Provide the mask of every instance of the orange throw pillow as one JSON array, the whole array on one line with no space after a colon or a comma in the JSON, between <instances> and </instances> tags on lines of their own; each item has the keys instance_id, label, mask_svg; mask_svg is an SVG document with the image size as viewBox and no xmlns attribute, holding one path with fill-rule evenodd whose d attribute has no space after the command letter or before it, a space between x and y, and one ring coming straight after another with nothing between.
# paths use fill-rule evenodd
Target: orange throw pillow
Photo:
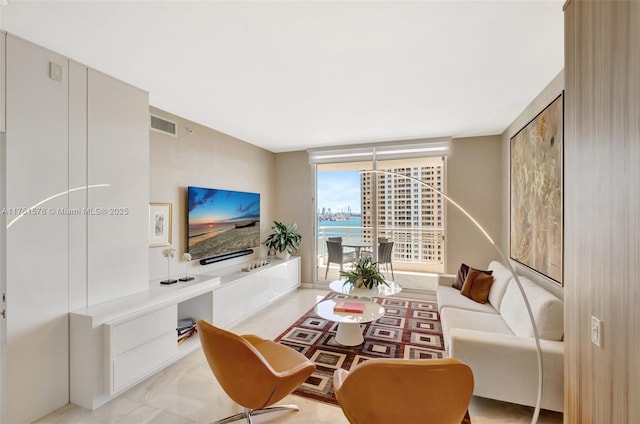
<instances>
[{"instance_id":1,"label":"orange throw pillow","mask_svg":"<svg viewBox=\"0 0 640 424\"><path fill-rule=\"evenodd\" d=\"M457 275L452 287L456 289L461 290L467 277L470 270L475 269L470 267L464 263L462 263L457 273ZM491 270L478 270L478 271L491 275L493 271Z\"/></svg>"},{"instance_id":2,"label":"orange throw pillow","mask_svg":"<svg viewBox=\"0 0 640 424\"><path fill-rule=\"evenodd\" d=\"M479 303L487 303L490 290L493 280L493 276L483 271L471 268L466 278L461 290L461 294Z\"/></svg>"}]
</instances>

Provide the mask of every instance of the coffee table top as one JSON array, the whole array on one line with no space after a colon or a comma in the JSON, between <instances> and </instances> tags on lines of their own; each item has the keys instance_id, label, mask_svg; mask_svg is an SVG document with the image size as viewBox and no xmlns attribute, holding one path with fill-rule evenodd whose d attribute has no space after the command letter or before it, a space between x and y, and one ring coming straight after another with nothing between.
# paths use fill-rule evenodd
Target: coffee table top
<instances>
[{"instance_id":1,"label":"coffee table top","mask_svg":"<svg viewBox=\"0 0 640 424\"><path fill-rule=\"evenodd\" d=\"M339 298L337 299L331 299L323 301L317 304L315 308L315 311L318 316L331 321L341 323L367 323L381 318L384 314L385 310L382 306L375 302L366 300L353 300L353 302L363 303L365 306L363 314L344 312L334 312L335 305L339 302L350 301L347 299Z\"/></svg>"},{"instance_id":2,"label":"coffee table top","mask_svg":"<svg viewBox=\"0 0 640 424\"><path fill-rule=\"evenodd\" d=\"M380 285L373 289L357 288L350 284L344 284L346 280L336 280L330 283L329 287L332 291L354 297L379 297L392 296L401 292L403 287L393 281L385 280L389 286Z\"/></svg>"}]
</instances>

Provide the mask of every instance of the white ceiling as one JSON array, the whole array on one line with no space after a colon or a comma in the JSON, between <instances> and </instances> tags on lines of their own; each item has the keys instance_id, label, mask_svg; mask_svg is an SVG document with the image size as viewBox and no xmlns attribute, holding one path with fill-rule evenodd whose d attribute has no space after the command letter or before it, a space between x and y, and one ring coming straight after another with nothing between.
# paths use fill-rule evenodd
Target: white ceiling
<instances>
[{"instance_id":1,"label":"white ceiling","mask_svg":"<svg viewBox=\"0 0 640 424\"><path fill-rule=\"evenodd\" d=\"M514 1L315 1L37 1L11 0L0 9L0 27L10 32L149 91L151 105L275 152L298 150L314 147L447 136L453 137L500 134L563 68L563 0Z\"/></svg>"}]
</instances>

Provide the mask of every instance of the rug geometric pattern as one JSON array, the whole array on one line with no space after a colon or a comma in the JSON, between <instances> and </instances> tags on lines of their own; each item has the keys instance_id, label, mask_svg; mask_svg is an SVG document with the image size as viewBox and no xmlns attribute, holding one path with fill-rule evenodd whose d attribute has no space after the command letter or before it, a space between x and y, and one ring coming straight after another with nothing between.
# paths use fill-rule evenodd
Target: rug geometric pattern
<instances>
[{"instance_id":1,"label":"rug geometric pattern","mask_svg":"<svg viewBox=\"0 0 640 424\"><path fill-rule=\"evenodd\" d=\"M302 353L313 361L317 367L315 372L309 380L294 393L332 404L337 404L332 388L333 372L339 368L350 369L354 366L371 358L402 358L409 359L442 358L444 349L443 341L436 302L395 298L373 298L385 308L385 315L372 323L361 324L365 342L361 345L352 347L342 346L335 341L337 323L318 317L312 309L278 337L277 341ZM331 293L325 299L346 297L340 294Z\"/></svg>"},{"instance_id":2,"label":"rug geometric pattern","mask_svg":"<svg viewBox=\"0 0 640 424\"><path fill-rule=\"evenodd\" d=\"M360 325L364 336L364 343L358 346L350 347L341 345L335 341L338 324L320 317L316 315L313 308L274 340L300 352L316 364L316 371L297 389L293 393L301 396L336 405L338 404L333 391L333 374L336 369L342 368L349 370L368 359L377 358L430 359L442 358L444 353L444 345L438 311L437 302L388 297L372 299L385 308L385 315L374 322ZM345 298L347 296L331 292L324 299ZM471 423L467 414L463 423Z\"/></svg>"}]
</instances>

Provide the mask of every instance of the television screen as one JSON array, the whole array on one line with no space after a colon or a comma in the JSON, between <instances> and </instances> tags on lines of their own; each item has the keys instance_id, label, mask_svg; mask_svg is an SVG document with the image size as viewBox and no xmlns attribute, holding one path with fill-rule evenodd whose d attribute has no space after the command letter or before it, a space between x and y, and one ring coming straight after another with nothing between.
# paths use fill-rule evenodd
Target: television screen
<instances>
[{"instance_id":1,"label":"television screen","mask_svg":"<svg viewBox=\"0 0 640 424\"><path fill-rule=\"evenodd\" d=\"M256 247L260 245L260 194L198 187L188 187L188 250L193 259L207 258L226 254Z\"/></svg>"}]
</instances>

